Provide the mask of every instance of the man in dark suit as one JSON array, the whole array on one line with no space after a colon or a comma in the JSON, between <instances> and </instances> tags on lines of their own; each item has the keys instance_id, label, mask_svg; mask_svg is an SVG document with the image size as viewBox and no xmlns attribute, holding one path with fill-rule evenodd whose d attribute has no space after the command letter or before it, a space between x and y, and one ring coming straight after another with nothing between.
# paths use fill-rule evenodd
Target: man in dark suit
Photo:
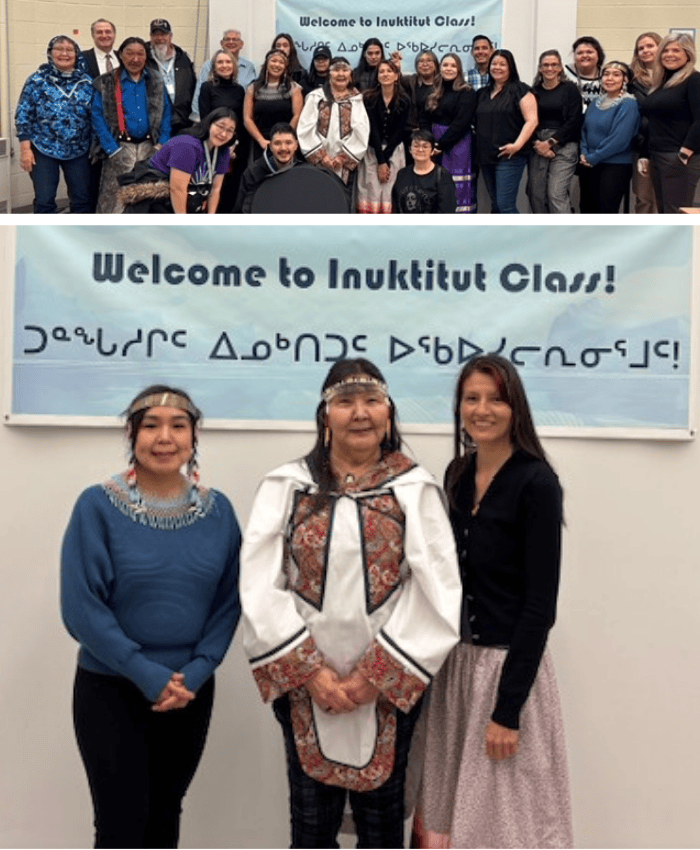
<instances>
[{"instance_id":1,"label":"man in dark suit","mask_svg":"<svg viewBox=\"0 0 700 850\"><path fill-rule=\"evenodd\" d=\"M82 52L82 56L86 61L88 72L93 79L117 67L118 61L114 47L116 35L116 26L106 19L97 19L91 26L91 31L94 47ZM92 213L96 211L102 167L102 160L91 164L90 199Z\"/></svg>"},{"instance_id":2,"label":"man in dark suit","mask_svg":"<svg viewBox=\"0 0 700 850\"><path fill-rule=\"evenodd\" d=\"M91 26L91 32L94 48L83 51L83 55L88 67L88 71L93 79L116 67L118 62L114 48L114 44L116 36L116 26L105 19L98 19Z\"/></svg>"}]
</instances>

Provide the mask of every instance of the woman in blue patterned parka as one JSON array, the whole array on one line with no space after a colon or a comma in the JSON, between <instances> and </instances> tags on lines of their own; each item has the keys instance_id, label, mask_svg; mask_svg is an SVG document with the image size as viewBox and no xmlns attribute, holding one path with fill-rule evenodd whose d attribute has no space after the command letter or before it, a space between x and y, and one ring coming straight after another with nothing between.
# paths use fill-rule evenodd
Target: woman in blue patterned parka
<instances>
[{"instance_id":1,"label":"woman in blue patterned parka","mask_svg":"<svg viewBox=\"0 0 700 850\"><path fill-rule=\"evenodd\" d=\"M91 212L89 196L90 171L88 158L91 130L92 83L83 62L79 45L68 36L58 35L51 40L47 49L48 61L27 79L19 99L15 115L16 131L20 144L20 163L22 170L29 173L33 182L35 195L34 213L56 213L56 194L61 169L65 178L73 213L87 213Z\"/></svg>"}]
</instances>

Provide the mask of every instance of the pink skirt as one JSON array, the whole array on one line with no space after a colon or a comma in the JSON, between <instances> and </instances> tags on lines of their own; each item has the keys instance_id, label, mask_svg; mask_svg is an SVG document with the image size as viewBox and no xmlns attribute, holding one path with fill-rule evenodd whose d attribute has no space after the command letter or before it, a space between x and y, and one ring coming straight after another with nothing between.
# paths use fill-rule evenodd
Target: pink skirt
<instances>
[{"instance_id":1,"label":"pink skirt","mask_svg":"<svg viewBox=\"0 0 700 850\"><path fill-rule=\"evenodd\" d=\"M485 732L494 708L501 669L507 651L503 649L459 644L452 652L433 682L416 734L412 755L423 762L412 766L421 772L412 846L440 848L568 848L573 846L570 798L563 726L554 671L550 656L545 652L534 684L521 713L519 749L514 757L499 761L490 760L485 753Z\"/></svg>"}]
</instances>

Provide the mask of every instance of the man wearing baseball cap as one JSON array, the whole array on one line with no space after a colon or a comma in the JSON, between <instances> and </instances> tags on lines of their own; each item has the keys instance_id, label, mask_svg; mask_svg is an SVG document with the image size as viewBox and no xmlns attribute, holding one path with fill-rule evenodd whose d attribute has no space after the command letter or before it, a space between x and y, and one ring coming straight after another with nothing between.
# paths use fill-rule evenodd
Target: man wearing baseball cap
<instances>
[{"instance_id":1,"label":"man wearing baseball cap","mask_svg":"<svg viewBox=\"0 0 700 850\"><path fill-rule=\"evenodd\" d=\"M191 125L190 115L196 82L196 75L192 61L184 50L173 43L172 27L167 19L157 18L150 22L150 37L151 59L161 74L173 108L171 127L171 135L175 135Z\"/></svg>"}]
</instances>

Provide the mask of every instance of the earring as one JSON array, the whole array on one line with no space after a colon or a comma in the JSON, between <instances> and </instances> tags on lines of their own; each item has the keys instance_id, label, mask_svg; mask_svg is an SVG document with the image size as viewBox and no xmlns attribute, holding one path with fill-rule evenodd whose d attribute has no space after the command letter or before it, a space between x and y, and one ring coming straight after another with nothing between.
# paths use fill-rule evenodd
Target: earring
<instances>
[{"instance_id":1,"label":"earring","mask_svg":"<svg viewBox=\"0 0 700 850\"><path fill-rule=\"evenodd\" d=\"M194 448L187 465L187 472L188 478L193 486L196 487L199 483L200 477L198 469L197 452Z\"/></svg>"},{"instance_id":2,"label":"earring","mask_svg":"<svg viewBox=\"0 0 700 850\"><path fill-rule=\"evenodd\" d=\"M327 449L330 447L331 435L329 427L326 424L324 434L324 448Z\"/></svg>"},{"instance_id":3,"label":"earring","mask_svg":"<svg viewBox=\"0 0 700 850\"><path fill-rule=\"evenodd\" d=\"M386 443L390 443L392 439L392 424L391 419L389 419L385 436Z\"/></svg>"}]
</instances>

